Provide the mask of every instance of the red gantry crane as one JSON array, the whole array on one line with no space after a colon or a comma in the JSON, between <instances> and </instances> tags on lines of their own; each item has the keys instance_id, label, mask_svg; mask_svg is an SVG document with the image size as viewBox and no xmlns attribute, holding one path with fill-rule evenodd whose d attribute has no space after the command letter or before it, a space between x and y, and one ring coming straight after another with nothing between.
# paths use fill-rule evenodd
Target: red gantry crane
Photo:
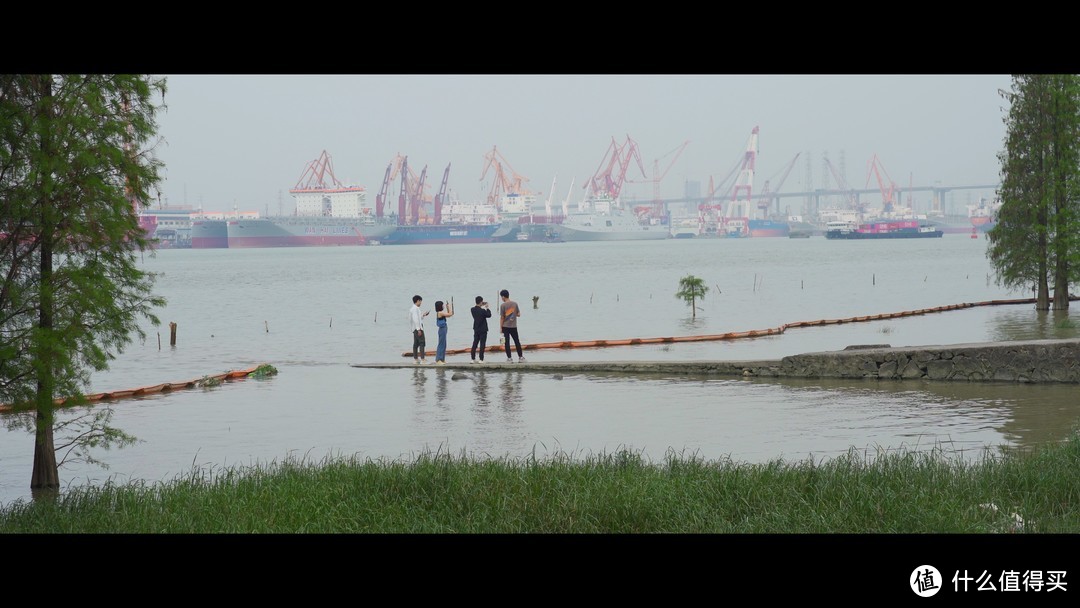
<instances>
[{"instance_id":1,"label":"red gantry crane","mask_svg":"<svg viewBox=\"0 0 1080 608\"><path fill-rule=\"evenodd\" d=\"M635 160L643 176L647 178L638 148L636 143L627 135L626 141L620 146L613 137L610 145L596 173L584 186L591 196L598 197L606 196L618 202L622 187L626 181L626 175L631 160Z\"/></svg>"},{"instance_id":2,"label":"red gantry crane","mask_svg":"<svg viewBox=\"0 0 1080 608\"><path fill-rule=\"evenodd\" d=\"M289 192L293 193L306 191L345 188L334 174L331 157L324 149L320 156L308 164L295 186ZM329 183L326 181L329 176Z\"/></svg>"},{"instance_id":3,"label":"red gantry crane","mask_svg":"<svg viewBox=\"0 0 1080 608\"><path fill-rule=\"evenodd\" d=\"M438 194L434 197L434 223L437 225L441 224L442 218L442 207L447 201L447 191L448 177L451 165L449 163L444 171L444 173Z\"/></svg>"},{"instance_id":4,"label":"red gantry crane","mask_svg":"<svg viewBox=\"0 0 1080 608\"><path fill-rule=\"evenodd\" d=\"M895 198L896 196L897 186L888 175L875 152L868 164L868 174L866 187L869 186L871 177L876 177L880 189L882 194L883 213L889 213L893 211L896 202ZM882 172L888 180L887 185L882 178Z\"/></svg>"},{"instance_id":5,"label":"red gantry crane","mask_svg":"<svg viewBox=\"0 0 1080 608\"><path fill-rule=\"evenodd\" d=\"M755 126L752 131L741 165L739 174L732 192L732 196L723 220L723 227L727 236L749 236L749 217L751 206L752 187L758 147L758 139L759 127ZM745 198L740 199L740 192L745 192Z\"/></svg>"}]
</instances>

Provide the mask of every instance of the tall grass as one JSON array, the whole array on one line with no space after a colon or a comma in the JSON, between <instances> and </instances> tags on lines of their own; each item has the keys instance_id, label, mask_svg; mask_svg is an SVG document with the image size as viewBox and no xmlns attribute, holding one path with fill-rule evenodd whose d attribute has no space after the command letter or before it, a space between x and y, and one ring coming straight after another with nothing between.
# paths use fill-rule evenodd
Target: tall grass
<instances>
[{"instance_id":1,"label":"tall grass","mask_svg":"<svg viewBox=\"0 0 1080 608\"><path fill-rule=\"evenodd\" d=\"M292 458L263 465L195 469L168 482L74 488L51 502L17 502L0 511L0 533L991 533L1074 533L1080 531L1080 436L1028 452L989 453L976 463L949 456L942 450L869 454L853 450L833 460L742 464L726 459L714 461L669 452L661 462L650 463L632 450L578 457L563 453L542 459L480 459L428 451L407 462L329 456L317 462Z\"/></svg>"}]
</instances>

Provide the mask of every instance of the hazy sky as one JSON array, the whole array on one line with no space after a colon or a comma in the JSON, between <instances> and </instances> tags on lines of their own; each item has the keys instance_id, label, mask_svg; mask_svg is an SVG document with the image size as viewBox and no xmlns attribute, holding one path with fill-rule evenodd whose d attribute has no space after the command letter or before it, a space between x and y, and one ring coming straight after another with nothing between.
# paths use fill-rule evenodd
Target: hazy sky
<instances>
[{"instance_id":1,"label":"hazy sky","mask_svg":"<svg viewBox=\"0 0 1080 608\"><path fill-rule=\"evenodd\" d=\"M753 127L760 127L755 194L770 177L774 185L796 154L802 153L782 187L783 193L805 190L809 157L812 188L822 187L824 155L839 169L842 155L847 182L854 188L867 187L868 163L875 153L891 180L900 186L997 184L1006 106L998 91L1010 87L1009 75L439 75L167 75L166 110L159 115L159 157L165 164L164 200L171 206L202 207L206 210L250 210L273 213L294 208L289 192L311 161L327 150L340 181L367 186L372 205L389 163L400 153L418 175L426 164L431 194L437 191L447 164L451 164L448 187L462 201L483 199L490 189L492 172L481 182L486 154L495 147L512 169L529 180L526 185L544 200L557 176L554 201L560 204L575 177L572 201L580 200L584 183L598 171L613 140L622 145L629 136L637 145L647 177L633 164L627 177L644 183L625 185L624 195L652 198L655 160L666 174L660 184L662 196L682 197L686 180L721 182L741 160ZM675 161L677 148L690 141Z\"/></svg>"}]
</instances>

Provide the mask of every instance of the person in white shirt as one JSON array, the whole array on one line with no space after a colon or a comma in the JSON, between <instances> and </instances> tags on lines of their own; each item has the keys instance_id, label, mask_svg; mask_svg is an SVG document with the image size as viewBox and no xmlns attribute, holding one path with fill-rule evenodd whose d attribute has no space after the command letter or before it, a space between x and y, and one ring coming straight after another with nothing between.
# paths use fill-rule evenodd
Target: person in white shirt
<instances>
[{"instance_id":1,"label":"person in white shirt","mask_svg":"<svg viewBox=\"0 0 1080 608\"><path fill-rule=\"evenodd\" d=\"M409 311L410 324L413 335L413 344L412 351L414 359L414 364L420 364L421 360L426 362L425 353L425 336L423 326L423 318L427 316L429 312L421 312L422 298L420 295L414 295L412 299L413 305Z\"/></svg>"}]
</instances>

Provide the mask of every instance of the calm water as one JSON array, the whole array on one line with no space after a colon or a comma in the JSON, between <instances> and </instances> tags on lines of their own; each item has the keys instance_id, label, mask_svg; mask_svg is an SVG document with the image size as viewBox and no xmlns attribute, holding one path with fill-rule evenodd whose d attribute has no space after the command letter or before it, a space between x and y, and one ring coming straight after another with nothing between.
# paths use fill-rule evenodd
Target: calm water
<instances>
[{"instance_id":1,"label":"calm water","mask_svg":"<svg viewBox=\"0 0 1080 608\"><path fill-rule=\"evenodd\" d=\"M717 333L770 328L795 321L858 316L968 302L1029 297L995 286L985 254L986 241L959 234L919 241L837 242L821 238L603 243L518 243L444 246L164 251L143 260L146 268L161 273L156 287L169 303L160 313L162 324L123 352L108 371L94 377L93 390L113 390L195 378L267 362L279 368L279 376L112 403L115 425L143 440L134 447L97 453L111 468L74 464L60 469L66 486L115 480L167 481L192 469L253 464L297 456L353 455L399 460L427 449L496 457L563 452L584 455L629 448L659 460L669 451L750 462L832 457L853 448L866 451L942 448L976 458L986 449L1062 441L1080 417L1075 386L1028 386L911 382L771 381L704 378L472 371L458 381L445 369L374 370L351 368L349 363L399 361L412 344L406 316L412 294L421 293L429 310L437 299L454 300L460 312L450 320L449 348L467 347L471 342L469 307L477 294L493 302L503 287L523 306L520 331L524 343ZM1036 314L1029 305L975 308L903 319L790 331L784 335L750 340L527 353L532 361L760 359L875 342L899 346L1078 336L1060 316ZM0 430L0 504L28 498L34 437L22 430ZM701 276L711 288L694 320L686 304L674 297L680 276ZM169 347L169 321L178 323L176 348Z\"/></svg>"}]
</instances>

